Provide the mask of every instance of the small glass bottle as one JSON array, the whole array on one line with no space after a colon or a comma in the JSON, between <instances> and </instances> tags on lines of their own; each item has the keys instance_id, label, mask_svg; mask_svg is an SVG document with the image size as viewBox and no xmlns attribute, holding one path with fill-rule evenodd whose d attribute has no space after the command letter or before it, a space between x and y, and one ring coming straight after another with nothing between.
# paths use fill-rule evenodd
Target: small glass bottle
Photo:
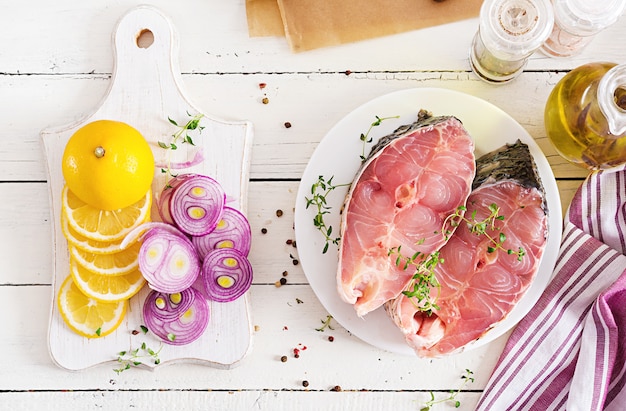
<instances>
[{"instance_id":1,"label":"small glass bottle","mask_svg":"<svg viewBox=\"0 0 626 411\"><path fill-rule=\"evenodd\" d=\"M485 0L481 6L479 28L474 38L470 52L470 60L473 71L483 80L493 83L502 83L512 80L520 74L527 62L529 57L543 44L551 32L554 21L554 16L550 0Z\"/></svg>"},{"instance_id":2,"label":"small glass bottle","mask_svg":"<svg viewBox=\"0 0 626 411\"><path fill-rule=\"evenodd\" d=\"M575 164L592 170L609 168L626 163L626 64L620 65L613 63L590 63L579 67L566 74L557 84L549 96L546 104L544 117L547 136L561 156Z\"/></svg>"},{"instance_id":3,"label":"small glass bottle","mask_svg":"<svg viewBox=\"0 0 626 411\"><path fill-rule=\"evenodd\" d=\"M552 0L553 4L555 21L553 30L549 37L541 48L542 53L552 57L566 57L574 55L580 52L589 44L596 34L613 24L619 19L626 6L626 0Z\"/></svg>"}]
</instances>

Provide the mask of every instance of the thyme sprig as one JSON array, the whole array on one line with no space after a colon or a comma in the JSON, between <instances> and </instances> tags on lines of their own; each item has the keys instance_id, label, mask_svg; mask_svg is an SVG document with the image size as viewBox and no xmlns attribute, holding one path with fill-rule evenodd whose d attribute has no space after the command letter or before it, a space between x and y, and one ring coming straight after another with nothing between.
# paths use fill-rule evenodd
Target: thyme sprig
<instances>
[{"instance_id":1,"label":"thyme sprig","mask_svg":"<svg viewBox=\"0 0 626 411\"><path fill-rule=\"evenodd\" d=\"M469 230L472 234L479 235L483 235L490 241L491 245L487 248L488 253L492 253L498 250L503 250L508 254L517 256L518 261L521 261L526 254L525 250L520 246L517 251L503 247L507 237L496 225L496 221L504 221L505 217L499 214L500 208L497 204L493 203L488 206L490 214L482 220L477 220L477 210L471 211L469 219L466 215L467 208L463 206L458 207L454 213L447 217L444 223L444 227L448 222L452 227L457 227L462 223L466 223ZM446 238L450 235L450 231L445 231ZM498 234L493 236L490 232L495 232Z\"/></svg>"},{"instance_id":2,"label":"thyme sprig","mask_svg":"<svg viewBox=\"0 0 626 411\"><path fill-rule=\"evenodd\" d=\"M311 197L305 197L306 203L306 209L312 206L316 208L316 214L313 219L313 224L322 234L324 236L325 242L322 253L326 253L328 251L330 243L338 245L341 238L333 236L333 227L327 224L324 218L329 214L332 207L329 206L327 202L327 196L338 187L347 186L350 184L342 184L334 185L332 181L334 176L330 177L327 181L321 174L315 183L312 184L311 191Z\"/></svg>"},{"instance_id":3,"label":"thyme sprig","mask_svg":"<svg viewBox=\"0 0 626 411\"><path fill-rule=\"evenodd\" d=\"M187 112L188 117L190 117L184 125L180 125L174 120L168 116L168 121L177 128L176 132L171 135L171 141L167 142L162 141L158 141L158 146L169 151L168 155L166 168L162 168L160 172L167 174L172 177L175 177L172 172L171 167L171 151L177 150L180 144L188 144L192 146L195 146L193 139L188 132L197 130L200 134L204 128L204 127L200 125L200 121L204 116L204 114L200 113L193 115Z\"/></svg>"},{"instance_id":4,"label":"thyme sprig","mask_svg":"<svg viewBox=\"0 0 626 411\"><path fill-rule=\"evenodd\" d=\"M399 118L399 116L380 117L376 115L376 120L370 124L370 126L366 133L360 133L360 140L363 142L362 147L362 152L360 156L361 161L363 162L366 160L365 151L366 145L373 142L373 139L369 135L373 128L379 126L382 122L386 120Z\"/></svg>"},{"instance_id":5,"label":"thyme sprig","mask_svg":"<svg viewBox=\"0 0 626 411\"><path fill-rule=\"evenodd\" d=\"M148 347L144 341L140 347L129 351L122 351L117 354L117 361L120 367L113 370L119 375L122 372L142 364L144 360L150 359L156 365L160 364L159 354L162 349L162 345L156 351ZM144 335L148 333L148 328L144 325L140 325L140 330ZM138 329L131 332L134 335L139 334Z\"/></svg>"},{"instance_id":6,"label":"thyme sprig","mask_svg":"<svg viewBox=\"0 0 626 411\"><path fill-rule=\"evenodd\" d=\"M461 375L462 382L461 386L456 390L450 390L449 394L447 397L437 400L433 392L430 392L431 399L424 404L420 411L430 411L434 405L443 403L448 402L453 402L454 407L459 409L461 402L456 398L457 396L467 384L474 382L473 372L467 368L462 376Z\"/></svg>"},{"instance_id":7,"label":"thyme sprig","mask_svg":"<svg viewBox=\"0 0 626 411\"><path fill-rule=\"evenodd\" d=\"M402 246L391 248L388 252L388 256L396 255L395 264L405 270L411 266L415 266L415 272L408 288L402 292L419 310L424 312L428 315L432 314L433 310L440 309L436 302L440 294L441 286L435 275L434 271L436 266L444 261L440 256L439 250L428 255L418 252L409 257L402 255ZM437 290L437 295L431 298L431 290L434 286Z\"/></svg>"},{"instance_id":8,"label":"thyme sprig","mask_svg":"<svg viewBox=\"0 0 626 411\"><path fill-rule=\"evenodd\" d=\"M324 332L326 328L333 330L333 328L331 325L331 320L334 318L330 315L327 315L326 319L324 320L320 320L322 324L322 326L318 328L315 329L315 330L320 332Z\"/></svg>"}]
</instances>

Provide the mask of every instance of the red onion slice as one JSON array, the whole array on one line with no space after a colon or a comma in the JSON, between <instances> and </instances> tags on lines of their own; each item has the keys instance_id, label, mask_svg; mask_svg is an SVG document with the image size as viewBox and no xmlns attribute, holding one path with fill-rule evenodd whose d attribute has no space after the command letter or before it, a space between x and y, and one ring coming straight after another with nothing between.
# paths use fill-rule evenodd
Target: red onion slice
<instances>
[{"instance_id":1,"label":"red onion slice","mask_svg":"<svg viewBox=\"0 0 626 411\"><path fill-rule=\"evenodd\" d=\"M222 217L213 231L203 236L192 237L192 241L202 261L211 250L225 248L232 248L247 256L249 253L251 245L251 230L250 225L246 217L239 211L230 207L224 207Z\"/></svg>"},{"instance_id":2,"label":"red onion slice","mask_svg":"<svg viewBox=\"0 0 626 411\"><path fill-rule=\"evenodd\" d=\"M190 240L181 233L177 234L168 229L153 228L144 234L143 241L138 257L140 270L148 282L149 287L157 291L168 293L174 293L179 292L189 287L194 283L200 272L200 261L196 251Z\"/></svg>"},{"instance_id":3,"label":"red onion slice","mask_svg":"<svg viewBox=\"0 0 626 411\"><path fill-rule=\"evenodd\" d=\"M180 174L170 180L166 186L162 189L158 196L157 201L157 208L162 221L166 223L174 225L174 222L171 215L170 210L170 204L171 198L175 190L180 184L188 179L192 178L195 174Z\"/></svg>"},{"instance_id":4,"label":"red onion slice","mask_svg":"<svg viewBox=\"0 0 626 411\"><path fill-rule=\"evenodd\" d=\"M191 287L178 293L168 294L152 290L146 298L143 308L144 321L149 330L166 343L174 345L184 345L193 342L203 334L209 322L210 312L208 303L198 291Z\"/></svg>"},{"instance_id":5,"label":"red onion slice","mask_svg":"<svg viewBox=\"0 0 626 411\"><path fill-rule=\"evenodd\" d=\"M231 247L210 251L206 256L203 263L201 275L205 293L210 300L218 302L230 302L242 296L251 286L253 275L252 267L247 257Z\"/></svg>"},{"instance_id":6,"label":"red onion slice","mask_svg":"<svg viewBox=\"0 0 626 411\"><path fill-rule=\"evenodd\" d=\"M212 231L222 216L226 196L224 190L218 182L210 177L196 174L179 176L185 180L179 183L174 189L169 200L169 212L174 223L180 230L189 235L194 236L199 236L204 235Z\"/></svg>"}]
</instances>

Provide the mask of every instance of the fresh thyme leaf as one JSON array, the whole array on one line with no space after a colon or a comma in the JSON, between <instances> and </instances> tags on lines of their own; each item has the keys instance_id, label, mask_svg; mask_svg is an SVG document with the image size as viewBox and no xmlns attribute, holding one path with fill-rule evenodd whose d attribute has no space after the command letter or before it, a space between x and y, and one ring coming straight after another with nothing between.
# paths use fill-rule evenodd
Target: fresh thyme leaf
<instances>
[{"instance_id":1,"label":"fresh thyme leaf","mask_svg":"<svg viewBox=\"0 0 626 411\"><path fill-rule=\"evenodd\" d=\"M151 359L156 364L160 364L159 354L162 348L162 344L156 351L148 347L144 341L140 347L129 351L120 351L117 357L117 361L121 366L113 370L118 374L135 366L143 364L143 360ZM141 330L147 330L146 326L141 326Z\"/></svg>"},{"instance_id":2,"label":"fresh thyme leaf","mask_svg":"<svg viewBox=\"0 0 626 411\"><path fill-rule=\"evenodd\" d=\"M363 163L367 158L365 155L365 149L367 144L373 142L373 139L369 135L373 128L379 126L383 121L391 119L399 118L399 116L381 117L375 116L376 120L370 124L370 126L366 133L361 133L359 139L363 142L361 155L359 157Z\"/></svg>"},{"instance_id":3,"label":"fresh thyme leaf","mask_svg":"<svg viewBox=\"0 0 626 411\"><path fill-rule=\"evenodd\" d=\"M148 330L149 331L147 327L144 325L140 325L140 327L141 331L145 334L147 334Z\"/></svg>"},{"instance_id":4,"label":"fresh thyme leaf","mask_svg":"<svg viewBox=\"0 0 626 411\"><path fill-rule=\"evenodd\" d=\"M316 209L316 214L313 219L313 224L320 232L324 236L325 242L322 252L324 254L328 251L330 243L338 245L341 238L332 236L333 228L326 223L324 217L330 214L331 207L327 203L327 196L336 188L349 185L350 184L342 184L334 185L332 181L334 176L326 180L321 174L315 183L311 187L311 197L305 197L306 205L306 209L312 207Z\"/></svg>"},{"instance_id":5,"label":"fresh thyme leaf","mask_svg":"<svg viewBox=\"0 0 626 411\"><path fill-rule=\"evenodd\" d=\"M171 333L170 332L167 336L168 340L174 342L176 338L175 334Z\"/></svg>"},{"instance_id":6,"label":"fresh thyme leaf","mask_svg":"<svg viewBox=\"0 0 626 411\"><path fill-rule=\"evenodd\" d=\"M331 315L327 315L326 319L324 320L320 320L323 325L319 328L316 328L315 330L320 332L324 332L326 328L333 330L332 325L331 327L330 323L333 318Z\"/></svg>"},{"instance_id":7,"label":"fresh thyme leaf","mask_svg":"<svg viewBox=\"0 0 626 411\"><path fill-rule=\"evenodd\" d=\"M102 331L100 326L95 332L97 336L101 336L101 333Z\"/></svg>"},{"instance_id":8,"label":"fresh thyme leaf","mask_svg":"<svg viewBox=\"0 0 626 411\"><path fill-rule=\"evenodd\" d=\"M192 131L200 133L205 128L199 124L204 115L200 113L192 116L188 111L187 114L191 118L183 125L180 124L168 116L168 120L170 123L178 128L175 133L171 137L171 141L168 143L159 141L158 143L159 147L168 150L178 150L178 142L195 146L192 138L188 133L188 131ZM172 177L175 177L171 169L171 153L168 153L167 166L165 169L167 174L168 174Z\"/></svg>"},{"instance_id":9,"label":"fresh thyme leaf","mask_svg":"<svg viewBox=\"0 0 626 411\"><path fill-rule=\"evenodd\" d=\"M456 390L450 390L449 394L447 397L437 400L433 392L430 392L431 399L425 403L423 407L419 410L424 411L431 410L434 405L448 402L452 402L455 408L460 408L461 402L456 398L458 395L467 384L474 382L473 373L470 369L466 369L464 373L461 377L462 381L461 386Z\"/></svg>"}]
</instances>

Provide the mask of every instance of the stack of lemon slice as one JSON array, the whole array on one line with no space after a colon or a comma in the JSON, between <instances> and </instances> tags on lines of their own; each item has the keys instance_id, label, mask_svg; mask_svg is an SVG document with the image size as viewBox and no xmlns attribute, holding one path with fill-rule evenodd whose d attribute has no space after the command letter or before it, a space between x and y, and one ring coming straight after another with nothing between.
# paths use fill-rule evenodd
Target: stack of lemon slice
<instances>
[{"instance_id":1,"label":"stack of lemon slice","mask_svg":"<svg viewBox=\"0 0 626 411\"><path fill-rule=\"evenodd\" d=\"M61 287L58 296L58 304L61 315L68 326L79 334L91 338L104 336L114 331L121 323L125 315L128 300L144 286L145 281L138 268L139 243L132 244L123 249L120 245L125 236L137 226L149 220L152 197L149 189L143 198L130 206L116 210L101 210L86 204L75 195L65 186L62 193L62 205L61 226L68 243L70 258L69 275Z\"/></svg>"}]
</instances>

